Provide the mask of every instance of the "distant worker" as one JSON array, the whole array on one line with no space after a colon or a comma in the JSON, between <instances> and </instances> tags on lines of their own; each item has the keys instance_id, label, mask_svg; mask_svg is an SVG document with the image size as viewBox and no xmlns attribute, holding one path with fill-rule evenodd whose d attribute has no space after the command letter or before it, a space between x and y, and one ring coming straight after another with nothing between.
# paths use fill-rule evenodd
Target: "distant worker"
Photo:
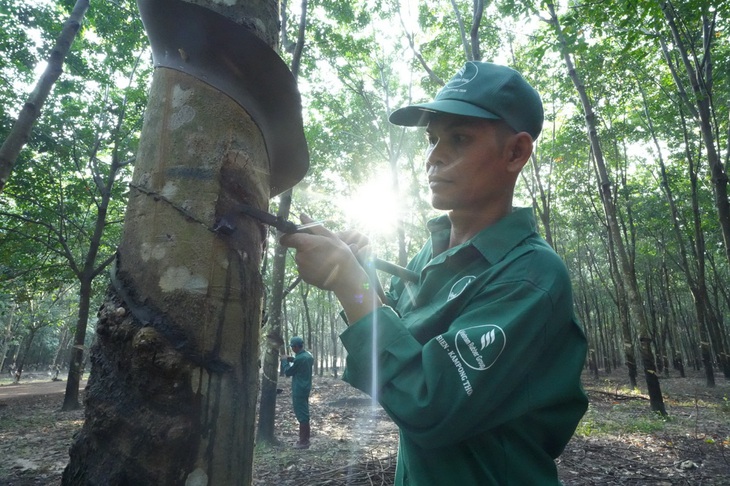
<instances>
[{"instance_id":1,"label":"distant worker","mask_svg":"<svg viewBox=\"0 0 730 486\"><path fill-rule=\"evenodd\" d=\"M304 342L303 338L296 336L291 338L290 342L290 346L295 355L294 357L289 356L282 359L282 363L286 376L292 377L292 396L293 408L296 418L299 423L299 441L293 446L298 449L307 449L310 445L310 427L309 398L312 386L313 355L304 349Z\"/></svg>"}]
</instances>

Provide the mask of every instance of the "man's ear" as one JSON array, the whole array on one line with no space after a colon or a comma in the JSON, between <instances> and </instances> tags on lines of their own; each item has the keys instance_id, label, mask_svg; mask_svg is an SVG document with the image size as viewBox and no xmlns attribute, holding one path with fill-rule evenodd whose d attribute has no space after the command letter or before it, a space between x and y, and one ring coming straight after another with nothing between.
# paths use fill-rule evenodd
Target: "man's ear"
<instances>
[{"instance_id":1,"label":"man's ear","mask_svg":"<svg viewBox=\"0 0 730 486\"><path fill-rule=\"evenodd\" d=\"M508 153L507 171L515 173L519 173L530 158L533 148L533 141L531 136L526 132L520 132L511 136L507 145Z\"/></svg>"}]
</instances>

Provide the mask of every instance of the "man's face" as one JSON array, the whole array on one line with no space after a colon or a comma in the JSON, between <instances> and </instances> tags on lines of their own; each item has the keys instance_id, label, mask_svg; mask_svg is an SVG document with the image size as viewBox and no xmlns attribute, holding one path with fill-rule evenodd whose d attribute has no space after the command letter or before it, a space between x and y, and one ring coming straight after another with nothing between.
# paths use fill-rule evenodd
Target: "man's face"
<instances>
[{"instance_id":1,"label":"man's face","mask_svg":"<svg viewBox=\"0 0 730 486\"><path fill-rule=\"evenodd\" d=\"M426 167L434 208L444 210L455 210L480 211L488 208L496 202L503 202L505 197L511 201L515 175L506 169L508 157L504 140L509 135L503 127L492 121L475 118L450 115L433 115L426 129L426 134L429 144L426 155Z\"/></svg>"}]
</instances>

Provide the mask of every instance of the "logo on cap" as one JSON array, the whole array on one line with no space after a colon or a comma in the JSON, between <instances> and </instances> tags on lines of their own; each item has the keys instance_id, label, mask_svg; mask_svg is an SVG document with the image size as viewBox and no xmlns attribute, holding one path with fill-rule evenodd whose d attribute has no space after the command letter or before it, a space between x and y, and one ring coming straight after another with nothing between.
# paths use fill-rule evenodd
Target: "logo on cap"
<instances>
[{"instance_id":1,"label":"logo on cap","mask_svg":"<svg viewBox=\"0 0 730 486\"><path fill-rule=\"evenodd\" d=\"M478 73L478 68L471 62L467 62L449 81L444 87L444 89L453 89L461 87L475 79Z\"/></svg>"}]
</instances>

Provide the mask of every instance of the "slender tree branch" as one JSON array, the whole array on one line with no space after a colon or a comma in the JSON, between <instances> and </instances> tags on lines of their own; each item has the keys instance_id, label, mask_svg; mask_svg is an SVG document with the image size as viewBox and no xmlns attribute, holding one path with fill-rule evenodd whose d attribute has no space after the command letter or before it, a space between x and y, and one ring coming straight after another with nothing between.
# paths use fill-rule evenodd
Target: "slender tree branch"
<instances>
[{"instance_id":1,"label":"slender tree branch","mask_svg":"<svg viewBox=\"0 0 730 486\"><path fill-rule=\"evenodd\" d=\"M456 18L459 30L461 41L465 56L466 60L473 60L471 47L467 38L464 23L460 12L457 4L455 0L451 0L452 9Z\"/></svg>"},{"instance_id":2,"label":"slender tree branch","mask_svg":"<svg viewBox=\"0 0 730 486\"><path fill-rule=\"evenodd\" d=\"M301 7L301 14L298 29L298 35L296 45L293 54L291 66L291 70L295 78L298 79L299 72L303 50L305 43L305 36L307 21L308 0L302 0Z\"/></svg>"},{"instance_id":3,"label":"slender tree branch","mask_svg":"<svg viewBox=\"0 0 730 486\"><path fill-rule=\"evenodd\" d=\"M479 39L479 30L485 6L484 0L473 0L473 19L470 32L471 42L471 59L477 61L481 60L481 51Z\"/></svg>"},{"instance_id":4,"label":"slender tree branch","mask_svg":"<svg viewBox=\"0 0 730 486\"><path fill-rule=\"evenodd\" d=\"M74 274L79 275L79 269L67 244L65 239L52 225L16 214L4 212L0 212L0 214L4 216L30 224L40 226L48 230L49 233L55 235L56 239L52 242L47 241L46 239L20 230L16 228L5 227L6 232L18 235L22 238L36 243L47 249L51 252L67 260ZM58 249L56 243L60 243L62 251Z\"/></svg>"},{"instance_id":5,"label":"slender tree branch","mask_svg":"<svg viewBox=\"0 0 730 486\"><path fill-rule=\"evenodd\" d=\"M91 276L92 280L98 276L101 272L113 262L116 257L116 252L110 255L105 259L92 271Z\"/></svg>"},{"instance_id":6,"label":"slender tree branch","mask_svg":"<svg viewBox=\"0 0 730 486\"><path fill-rule=\"evenodd\" d=\"M420 52L415 48L414 33L409 33L405 25L402 15L399 14L399 19L405 36L414 55L424 69L428 74L430 79L436 84L442 86L446 83L430 68Z\"/></svg>"},{"instance_id":7,"label":"slender tree branch","mask_svg":"<svg viewBox=\"0 0 730 486\"><path fill-rule=\"evenodd\" d=\"M47 67L22 109L9 135L0 148L0 193L3 190L20 152L30 138L33 125L40 115L43 106L53 86L61 73L64 60L80 27L84 15L89 6L89 0L77 0L73 10L65 23L54 47L51 52Z\"/></svg>"}]
</instances>

